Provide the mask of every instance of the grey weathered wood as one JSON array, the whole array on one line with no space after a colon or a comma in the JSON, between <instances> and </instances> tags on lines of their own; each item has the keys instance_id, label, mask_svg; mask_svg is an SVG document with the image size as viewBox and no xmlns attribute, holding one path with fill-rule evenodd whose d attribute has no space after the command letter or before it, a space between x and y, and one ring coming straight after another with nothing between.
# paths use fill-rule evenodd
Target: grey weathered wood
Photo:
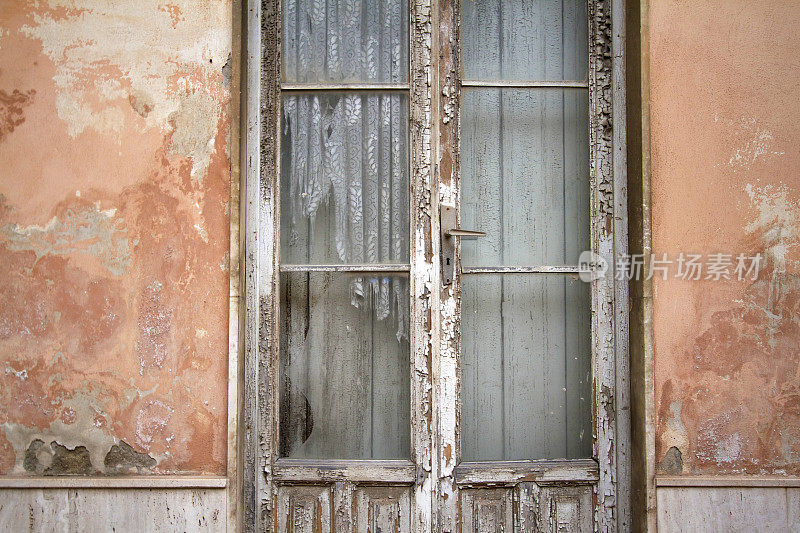
<instances>
[{"instance_id":1,"label":"grey weathered wood","mask_svg":"<svg viewBox=\"0 0 800 533\"><path fill-rule=\"evenodd\" d=\"M431 0L412 0L410 4L411 30L410 46L411 84L410 99L411 211L410 224L412 237L410 262L412 267L410 281L411 305L411 416L412 458L417 468L417 482L413 490L411 531L417 532L430 531L434 518L434 505L438 467L434 443L436 407L433 394L434 365L438 348L438 258L435 254L439 244L432 238L439 233L435 215L438 209L432 163L433 94L438 93L434 89L431 69L433 60L432 37L433 10Z\"/></svg>"},{"instance_id":2,"label":"grey weathered wood","mask_svg":"<svg viewBox=\"0 0 800 533\"><path fill-rule=\"evenodd\" d=\"M593 489L590 485L564 486L540 486L534 483L521 483L517 488L515 495L519 511L515 519L515 531L545 533L576 532L584 532L588 533L594 530L593 523Z\"/></svg>"},{"instance_id":3,"label":"grey weathered wood","mask_svg":"<svg viewBox=\"0 0 800 533\"><path fill-rule=\"evenodd\" d=\"M606 258L614 257L615 204L614 199L614 187L615 179L613 159L614 143L613 137L616 127L624 127L624 123L616 124L612 100L612 61L611 0L598 0L589 3L590 45L589 50L590 112L590 158L592 218L591 239L593 251ZM616 299L613 269L605 277L594 281L592 298L593 318L592 330L595 415L594 434L594 453L600 467L600 479L597 486L596 501L597 529L601 531L617 531L617 497L618 471L616 421L618 415L615 335Z\"/></svg>"},{"instance_id":4,"label":"grey weathered wood","mask_svg":"<svg viewBox=\"0 0 800 533\"><path fill-rule=\"evenodd\" d=\"M615 207L624 204L624 175L617 175L613 166L608 164L615 129L624 128L624 115L613 113L609 106L611 98L610 44L610 5L603 2L593 2L587 25L590 29L592 46L590 52L583 47L584 53L592 61L590 80L591 145L588 151L591 171L592 241L595 251L608 252L607 246L618 232L624 235L625 212ZM625 479L617 480L617 452L612 443L618 438L627 438L624 425L616 426L617 373L627 372L620 360L613 340L626 319L619 289L600 281L593 284L594 312L601 315L593 320L591 345L594 349L592 367L594 376L601 376L602 387L598 384L593 392L601 404L598 408L598 423L601 427L597 434L595 456L602 450L595 479L599 479L600 506L597 510L598 529L615 530L617 526L614 501L618 482L627 483ZM486 44L480 48L485 65L480 78L497 78L500 74L492 72L492 65L498 65L504 53L493 39L492 18L478 10L505 9L496 7L494 2L476 2L468 4L476 13L478 40ZM609 213L618 213L615 226L608 221ZM491 340L491 334L484 328L481 332L482 340ZM484 230L480 225L470 221L464 223L474 228ZM466 202L472 199L462 194L462 214ZM576 253L579 249L566 247L564 253ZM455 437L467 438L457 427ZM486 263L473 264L466 267L490 266ZM564 109L566 114L575 107L571 104ZM565 202L577 198L567 193ZM554 79L550 76L539 75L539 79ZM459 95L465 99L472 90ZM624 319L620 326L615 323L618 318ZM493 465L483 465L490 473ZM483 201L487 195L483 190L480 197ZM574 346L570 351L580 350L580 346ZM569 94L580 99L578 92ZM480 260L486 260L487 254L483 253ZM481 372L481 377L487 378L489 374ZM541 67L547 70L546 60ZM574 153L565 159L574 159ZM562 12L569 15L569 8ZM462 133L465 126L462 118Z\"/></svg>"},{"instance_id":5,"label":"grey weathered wood","mask_svg":"<svg viewBox=\"0 0 800 533\"><path fill-rule=\"evenodd\" d=\"M458 401L459 381L459 330L458 325L460 284L458 276L450 276L442 269L434 279L434 291L438 296L437 312L432 317L437 329L437 355L433 362L435 408L434 412L435 442L433 452L436 468L433 504L435 508L432 529L436 531L459 531L459 498L453 470L460 459L459 421L460 405ZM433 124L433 161L436 172L438 194L433 197L440 207L435 212L455 212L457 218L459 166L458 148L459 104L460 92L457 87L460 76L459 57L459 25L460 13L459 0L439 0L433 3L437 31L432 33L433 45L438 60L433 71L434 76L433 107L435 114ZM453 270L460 263L460 246L455 246ZM442 249L434 244L434 254L442 255ZM441 230L442 221L438 220L437 229ZM442 265L441 257L437 257L437 264Z\"/></svg>"},{"instance_id":6,"label":"grey weathered wood","mask_svg":"<svg viewBox=\"0 0 800 533\"><path fill-rule=\"evenodd\" d=\"M588 89L588 81L552 80L549 81L545 80L514 81L502 80L462 80L460 84L463 88L478 87L509 88L561 88L584 89Z\"/></svg>"},{"instance_id":7,"label":"grey weathered wood","mask_svg":"<svg viewBox=\"0 0 800 533\"><path fill-rule=\"evenodd\" d=\"M355 264L351 265L345 264L281 264L279 268L281 272L357 272L370 273L374 272L397 273L410 271L410 264Z\"/></svg>"},{"instance_id":8,"label":"grey weathered wood","mask_svg":"<svg viewBox=\"0 0 800 533\"><path fill-rule=\"evenodd\" d=\"M524 2L511 2L500 0L464 3L462 29L466 45L464 57L464 78L469 79L494 80L583 80L586 73L586 55L581 56L579 50L564 49L561 37L562 13L574 5L585 6L585 0L567 0L563 2L540 1ZM573 70L564 72L560 69L562 57L568 59L570 55L583 61ZM498 27L496 21L503 21Z\"/></svg>"},{"instance_id":9,"label":"grey weathered wood","mask_svg":"<svg viewBox=\"0 0 800 533\"><path fill-rule=\"evenodd\" d=\"M351 533L354 531L355 519L354 513L355 505L354 499L355 495L355 484L349 481L339 481L334 486L333 531L337 533Z\"/></svg>"},{"instance_id":10,"label":"grey weathered wood","mask_svg":"<svg viewBox=\"0 0 800 533\"><path fill-rule=\"evenodd\" d=\"M413 484L416 479L416 469L413 462L401 460L353 460L349 461L331 460L279 459L274 465L274 476L283 483L294 482L300 482L327 483L339 481L366 482L376 482L402 484Z\"/></svg>"},{"instance_id":11,"label":"grey weathered wood","mask_svg":"<svg viewBox=\"0 0 800 533\"><path fill-rule=\"evenodd\" d=\"M514 511L512 489L503 488L495 489L464 489L460 490L461 506L460 514L461 518L460 531L471 533L500 532L513 531L513 515Z\"/></svg>"},{"instance_id":12,"label":"grey weathered wood","mask_svg":"<svg viewBox=\"0 0 800 533\"><path fill-rule=\"evenodd\" d=\"M624 531L633 528L631 479L632 473L630 349L629 319L630 311L630 288L628 283L615 279L615 302L614 313L616 406L617 466L617 528ZM613 233L615 258L629 254L628 210L627 142L626 49L626 5L624 0L612 0L611 12L613 70L612 79L613 144L614 222Z\"/></svg>"},{"instance_id":13,"label":"grey weathered wood","mask_svg":"<svg viewBox=\"0 0 800 533\"><path fill-rule=\"evenodd\" d=\"M498 269L500 273L575 273L578 267L541 267L532 265L577 262L581 250L588 248L589 206L587 124L588 106L585 97L574 98L566 94L526 90L488 90L463 94L462 125L462 206L466 225L486 231L487 237L464 245L462 273L492 273L498 264L516 265ZM490 449L481 447L471 459L504 459L575 457L590 455L590 395L588 390L589 314L586 286L566 279L505 276L500 279L468 280L462 301L464 362L468 370L475 370L481 381L474 384L471 374L465 374L465 430L474 438L503 438ZM499 386L503 396L498 403L485 389ZM473 401L469 394L473 391L481 397ZM484 410L478 419L472 415Z\"/></svg>"},{"instance_id":14,"label":"grey weathered wood","mask_svg":"<svg viewBox=\"0 0 800 533\"><path fill-rule=\"evenodd\" d=\"M272 275L275 253L273 241L275 214L272 207L273 187L271 180L275 176L278 156L277 135L279 104L279 61L280 41L279 0L249 0L246 4L247 20L246 49L246 111L244 196L245 200L244 317L244 354L243 371L244 393L242 435L242 463L243 523L246 531L273 530L270 477L264 475L271 463L272 437L271 415L274 411L270 392L276 390L269 380L270 354L269 341L273 315L268 296L274 293L275 281ZM267 336L262 345L262 332Z\"/></svg>"},{"instance_id":15,"label":"grey weathered wood","mask_svg":"<svg viewBox=\"0 0 800 533\"><path fill-rule=\"evenodd\" d=\"M534 481L540 484L547 483L594 483L599 478L598 464L592 459L548 461L502 461L480 462L462 462L455 469L456 480L459 484L468 485L493 484L514 484L525 481Z\"/></svg>"},{"instance_id":16,"label":"grey weathered wood","mask_svg":"<svg viewBox=\"0 0 800 533\"><path fill-rule=\"evenodd\" d=\"M592 271L577 266L567 265L518 266L514 265L512 266L480 266L462 267L461 272L463 275L486 274L522 274L526 273L539 274L577 274L585 272L588 273Z\"/></svg>"},{"instance_id":17,"label":"grey weathered wood","mask_svg":"<svg viewBox=\"0 0 800 533\"><path fill-rule=\"evenodd\" d=\"M333 527L332 520L332 492L330 486L278 486L277 491L277 515L275 532L280 533L320 533L332 531Z\"/></svg>"},{"instance_id":18,"label":"grey weathered wood","mask_svg":"<svg viewBox=\"0 0 800 533\"><path fill-rule=\"evenodd\" d=\"M279 90L277 83L280 64L280 7L277 1L253 2L249 7L258 23L251 25L249 72L261 81L249 87L261 87L257 97L249 97L248 110L252 125L248 139L249 155L257 155L248 173L248 214L246 275L248 296L246 326L246 428L251 432L245 442L247 487L246 502L248 527L258 530L273 530L282 523L290 507L281 505L278 494L294 489L287 485L278 486L273 482L286 473L278 459L278 429L279 351L277 331L280 320L278 305L278 252L279 188ZM410 111L411 138L414 148L411 154L411 223L413 259L409 267L412 302L410 335L414 347L407 365L412 374L411 395L413 452L415 485L407 513L412 531L429 531L431 522L432 431L431 367L433 339L431 317L434 298L429 285L436 276L431 252L432 192L430 134L431 126L431 8L429 2L419 1L411 4L411 68L410 91L413 96ZM349 480L336 483L334 507L340 510L352 500L354 487ZM343 475L366 479L370 469L365 465ZM373 471L369 480L380 483L383 473ZM303 471L295 471L293 480L304 476ZM272 509L273 495L281 509ZM397 374L396 369L387 366L387 372ZM335 325L323 325L329 333ZM385 373L376 380L391 379ZM274 515L278 524L270 523Z\"/></svg>"},{"instance_id":19,"label":"grey weathered wood","mask_svg":"<svg viewBox=\"0 0 800 533\"><path fill-rule=\"evenodd\" d=\"M410 531L411 527L410 488L406 487L393 487L359 486L355 492L356 527L354 531L372 532L397 532Z\"/></svg>"},{"instance_id":20,"label":"grey weathered wood","mask_svg":"<svg viewBox=\"0 0 800 533\"><path fill-rule=\"evenodd\" d=\"M449 291L439 291L436 255L439 246L431 237L438 229L435 215L439 202L455 206L458 193L458 163L453 124L457 124L457 50L449 50L451 64L433 64L433 47L440 55L458 35L457 24L446 24L436 35L430 25L446 17L453 4L443 1L432 4L421 2L412 3L411 75L412 217L411 299L412 303L412 452L417 471L412 508L412 530L427 531L434 518L433 502L442 510L435 519L442 524L455 519L452 505L461 501L451 475L459 454L458 403L458 301L459 279ZM271 350L277 350L268 326L259 337L258 323L278 325L278 314L275 302L277 271L275 258L262 266L252 255L277 258L277 248L257 236L256 226L262 224L263 235L276 236L277 206L273 203L278 187L273 183L260 190L258 176L252 189L252 172L248 172L247 199L268 207L266 217L248 206L246 278L250 287L258 286L257 279L263 280L261 294L267 296L260 309L246 298L246 383L255 378L246 395L245 427L254 432L245 442L250 506L254 523L258 514L259 528L271 529L271 471L277 448L277 429L266 422L277 419L277 394L271 394L278 386ZM612 118L606 97L611 77L604 64L612 57L602 45L608 32L608 10L604 3L589 17L593 35L600 36L601 47L593 47L592 57L599 75L590 76L592 110L602 110L592 121L592 170L596 193L592 204L601 209L598 225L608 213L607 178L612 175L603 151L610 141ZM253 62L261 71L256 78L265 80L259 99L248 98L248 109L268 109L255 123L269 132L254 139L249 126L248 152L260 151L258 158L267 162L262 174L276 176L277 113L270 119L271 110L277 109L272 77L263 75L262 65L273 69L280 54L272 45L280 42L277 37L262 48L259 42ZM615 519L612 507L615 483L612 460L600 455L599 516L603 529L611 529ZM602 404L600 417L608 416L607 394L617 395L614 388L608 388L608 351L597 353L593 369L603 376L595 391ZM597 449L607 453L615 429L599 428ZM258 37L264 20L276 14L277 4L265 3L265 17L258 13ZM608 347L604 328L596 324L593 345L601 338ZM263 359L253 352L260 336L263 341ZM595 283L599 301L606 302L604 288ZM438 176L438 195L434 195L433 176ZM597 302L595 308L605 316L607 309ZM264 34L280 27L276 22L265 29ZM248 7L258 10L262 3L255 2ZM252 394L254 387L261 388L262 395ZM436 139L435 155L430 140ZM267 117L269 125L258 122ZM261 426L249 424L261 420ZM260 468L267 474L261 478Z\"/></svg>"}]
</instances>

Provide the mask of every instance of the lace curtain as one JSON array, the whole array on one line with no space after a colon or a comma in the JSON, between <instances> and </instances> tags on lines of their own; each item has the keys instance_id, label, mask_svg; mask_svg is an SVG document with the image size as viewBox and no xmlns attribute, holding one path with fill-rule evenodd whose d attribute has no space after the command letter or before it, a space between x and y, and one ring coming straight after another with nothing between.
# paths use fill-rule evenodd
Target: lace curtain
<instances>
[{"instance_id":1,"label":"lace curtain","mask_svg":"<svg viewBox=\"0 0 800 533\"><path fill-rule=\"evenodd\" d=\"M285 95L283 102L283 196L288 195L288 213L284 213L284 223L289 225L288 248L307 246L306 257L313 262L320 248L335 247L335 253L326 257L347 264L408 263L409 223L407 128L407 95L396 91L391 92L322 92ZM284 9L284 79L290 82L353 82L398 83L407 80L407 13L403 2L359 0L287 0ZM383 320L394 313L397 323L397 339L407 337L404 299L408 293L406 278L371 275L351 280L351 304L356 307L371 306L377 319ZM320 242L311 235L319 225L316 220L322 206L332 228L332 242Z\"/></svg>"}]
</instances>

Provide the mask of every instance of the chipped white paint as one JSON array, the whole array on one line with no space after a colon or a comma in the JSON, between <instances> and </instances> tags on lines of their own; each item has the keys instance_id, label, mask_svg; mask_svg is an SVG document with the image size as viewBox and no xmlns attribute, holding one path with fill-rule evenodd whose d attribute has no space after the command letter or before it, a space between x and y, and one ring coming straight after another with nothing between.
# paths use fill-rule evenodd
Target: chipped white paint
<instances>
[{"instance_id":1,"label":"chipped white paint","mask_svg":"<svg viewBox=\"0 0 800 533\"><path fill-rule=\"evenodd\" d=\"M768 255L767 259L772 261L776 268L786 267L786 256L790 248L800 245L800 213L800 200L790 197L790 189L785 184L760 186L749 184L744 188L750 199L751 206L756 210L757 217L745 226L746 231L759 237Z\"/></svg>"}]
</instances>

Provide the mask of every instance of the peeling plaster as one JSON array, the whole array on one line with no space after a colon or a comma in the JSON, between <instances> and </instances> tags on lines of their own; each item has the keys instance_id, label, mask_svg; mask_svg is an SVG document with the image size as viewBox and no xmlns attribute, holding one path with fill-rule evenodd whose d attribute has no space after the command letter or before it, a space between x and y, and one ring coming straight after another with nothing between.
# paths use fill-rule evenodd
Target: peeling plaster
<instances>
[{"instance_id":1,"label":"peeling plaster","mask_svg":"<svg viewBox=\"0 0 800 533\"><path fill-rule=\"evenodd\" d=\"M228 273L230 173L230 64L233 22L230 1L109 3L98 0L56 1L3 4L2 52L0 56L0 190L0 268L7 277L0 287L0 474L221 474L225 473L229 278Z\"/></svg>"},{"instance_id":2,"label":"peeling plaster","mask_svg":"<svg viewBox=\"0 0 800 533\"><path fill-rule=\"evenodd\" d=\"M97 205L83 208L77 211L68 210L60 217L54 217L44 226L35 225L22 227L16 224L6 224L0 230L1 234L8 239L8 249L14 251L33 251L36 255L37 260L46 255L70 255L74 253L86 254L97 257L112 274L118 276L125 274L131 262L131 251L125 221L115 217L116 209L102 210Z\"/></svg>"},{"instance_id":3,"label":"peeling plaster","mask_svg":"<svg viewBox=\"0 0 800 533\"><path fill-rule=\"evenodd\" d=\"M58 116L68 124L69 135L75 137L89 128L115 136L122 144L125 121L124 107L132 97L137 113L145 119L146 127L156 127L173 131L172 150L177 156L192 158L192 176L200 180L208 166L218 121L222 113L221 101L209 91L208 78L222 77L222 70L230 53L230 28L224 25L230 16L228 2L209 2L199 9L191 2L178 0L168 9L158 0L142 0L135 2L109 3L103 0L49 0L49 9L34 13L34 22L21 28L24 35L41 40L44 52L57 65L56 78ZM177 70L193 72L191 76L175 77ZM192 15L175 17L178 12Z\"/></svg>"}]
</instances>

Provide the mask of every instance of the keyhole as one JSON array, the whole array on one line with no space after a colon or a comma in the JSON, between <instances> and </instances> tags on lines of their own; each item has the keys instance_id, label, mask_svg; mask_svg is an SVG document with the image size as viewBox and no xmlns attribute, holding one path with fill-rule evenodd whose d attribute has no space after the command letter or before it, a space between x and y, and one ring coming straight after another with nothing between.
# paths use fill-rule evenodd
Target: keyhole
<instances>
[{"instance_id":1,"label":"keyhole","mask_svg":"<svg viewBox=\"0 0 800 533\"><path fill-rule=\"evenodd\" d=\"M450 263L450 259L448 256L446 259L446 265L448 265L449 267Z\"/></svg>"}]
</instances>

